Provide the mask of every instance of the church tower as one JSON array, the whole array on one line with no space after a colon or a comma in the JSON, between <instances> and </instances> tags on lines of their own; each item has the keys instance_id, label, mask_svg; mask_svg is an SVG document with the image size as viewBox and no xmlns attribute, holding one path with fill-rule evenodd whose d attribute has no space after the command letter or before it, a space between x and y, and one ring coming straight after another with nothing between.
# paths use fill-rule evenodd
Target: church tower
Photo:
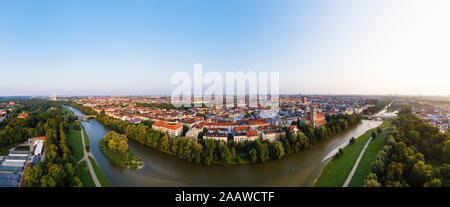
<instances>
[{"instance_id":1,"label":"church tower","mask_svg":"<svg viewBox=\"0 0 450 207\"><path fill-rule=\"evenodd\" d=\"M313 112L311 114L311 118L310 116L311 122L312 122L314 127L316 127L318 118L317 117L317 109L315 105L313 108Z\"/></svg>"}]
</instances>

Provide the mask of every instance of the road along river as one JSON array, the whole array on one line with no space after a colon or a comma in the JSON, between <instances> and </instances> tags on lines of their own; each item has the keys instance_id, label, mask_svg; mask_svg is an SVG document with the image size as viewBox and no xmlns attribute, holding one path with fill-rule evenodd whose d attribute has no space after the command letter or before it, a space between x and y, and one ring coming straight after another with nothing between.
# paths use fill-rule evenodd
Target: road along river
<instances>
[{"instance_id":1,"label":"road along river","mask_svg":"<svg viewBox=\"0 0 450 207\"><path fill-rule=\"evenodd\" d=\"M380 125L382 121L364 120L356 126L315 145L309 150L285 156L281 160L269 161L265 163L259 164L224 166L209 166L193 164L164 153L157 151L133 141L128 142L130 150L142 158L144 165L143 169L136 170L132 170L116 166L105 157L100 151L98 146L100 141L110 130L95 119L82 123L90 140L92 153L99 164L100 167L112 186L312 186L319 175L322 169L326 164L325 157L344 144L348 142L351 137L358 137L366 131ZM79 116L85 115L80 111L72 107L67 107Z\"/></svg>"}]
</instances>

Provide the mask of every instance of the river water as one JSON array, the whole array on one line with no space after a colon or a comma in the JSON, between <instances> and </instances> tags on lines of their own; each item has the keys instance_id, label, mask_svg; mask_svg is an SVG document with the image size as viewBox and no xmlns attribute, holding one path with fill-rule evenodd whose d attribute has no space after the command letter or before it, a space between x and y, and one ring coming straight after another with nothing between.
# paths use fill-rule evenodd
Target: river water
<instances>
[{"instance_id":1,"label":"river water","mask_svg":"<svg viewBox=\"0 0 450 207\"><path fill-rule=\"evenodd\" d=\"M383 122L371 120L364 120L359 124L339 134L329 138L322 142L314 145L310 150L285 156L280 160L269 161L265 163L258 164L227 166L209 166L193 164L164 153L157 151L133 141L128 142L130 150L140 157L141 157L144 163L144 167L138 170L134 170L123 168L116 166L105 157L100 151L98 145L100 141L110 130L96 120L93 119L87 122L81 121L89 137L91 145L91 150L100 167L112 186L282 186L312 186L327 162L324 158L331 153L348 142L351 137L358 137L366 131L379 125ZM67 107L77 115L84 115L82 112L72 107Z\"/></svg>"}]
</instances>

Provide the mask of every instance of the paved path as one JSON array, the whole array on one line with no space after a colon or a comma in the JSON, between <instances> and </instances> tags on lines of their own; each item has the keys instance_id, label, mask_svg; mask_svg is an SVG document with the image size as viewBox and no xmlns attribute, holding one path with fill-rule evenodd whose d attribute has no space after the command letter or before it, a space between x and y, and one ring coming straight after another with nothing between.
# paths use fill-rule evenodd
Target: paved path
<instances>
[{"instance_id":1,"label":"paved path","mask_svg":"<svg viewBox=\"0 0 450 207\"><path fill-rule=\"evenodd\" d=\"M352 169L343 186L344 187L348 187L349 184L355 172L362 157L365 151L372 139L372 136L367 142L359 155Z\"/></svg>"},{"instance_id":2,"label":"paved path","mask_svg":"<svg viewBox=\"0 0 450 207\"><path fill-rule=\"evenodd\" d=\"M91 153L89 152L87 152L85 142L84 135L84 131L85 130L81 129L81 136L83 148L84 153L84 157L79 161L77 162L79 163L83 161L83 160L86 161L88 168L90 172L92 178L97 188L98 187L102 187L102 186L99 181L94 170L90 161L89 156L91 156L93 157Z\"/></svg>"},{"instance_id":3,"label":"paved path","mask_svg":"<svg viewBox=\"0 0 450 207\"><path fill-rule=\"evenodd\" d=\"M367 142L360 154L355 163L352 169L343 186L344 187L348 187L349 184L356 170L363 155L366 149L373 138L371 136ZM382 131L385 132L385 130L389 128L391 126L388 126L384 128L383 127Z\"/></svg>"}]
</instances>

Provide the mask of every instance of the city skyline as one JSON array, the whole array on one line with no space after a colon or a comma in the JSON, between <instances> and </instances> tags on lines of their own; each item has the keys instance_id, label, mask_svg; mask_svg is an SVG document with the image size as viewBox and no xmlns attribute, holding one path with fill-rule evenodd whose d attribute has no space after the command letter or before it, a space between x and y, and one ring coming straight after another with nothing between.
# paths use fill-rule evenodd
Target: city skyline
<instances>
[{"instance_id":1,"label":"city skyline","mask_svg":"<svg viewBox=\"0 0 450 207\"><path fill-rule=\"evenodd\" d=\"M106 3L102 1L48 1L32 2L2 1L0 8L0 40L0 67L3 78L0 82L0 96L49 96L55 93L59 96L96 95L169 95L176 86L170 84L171 75L177 71L193 72L194 64L199 63L203 64L205 72L243 72L276 71L280 73L280 94L365 95L435 95L448 96L450 89L448 82L449 68L450 29L445 26L450 18L448 11L450 3L446 1L434 1L434 5L421 1L377 1L369 2L347 1L345 5L332 1L326 1L318 3L302 1L244 1L210 2L204 1L171 3L134 1L130 2L114 1Z\"/></svg>"}]
</instances>

